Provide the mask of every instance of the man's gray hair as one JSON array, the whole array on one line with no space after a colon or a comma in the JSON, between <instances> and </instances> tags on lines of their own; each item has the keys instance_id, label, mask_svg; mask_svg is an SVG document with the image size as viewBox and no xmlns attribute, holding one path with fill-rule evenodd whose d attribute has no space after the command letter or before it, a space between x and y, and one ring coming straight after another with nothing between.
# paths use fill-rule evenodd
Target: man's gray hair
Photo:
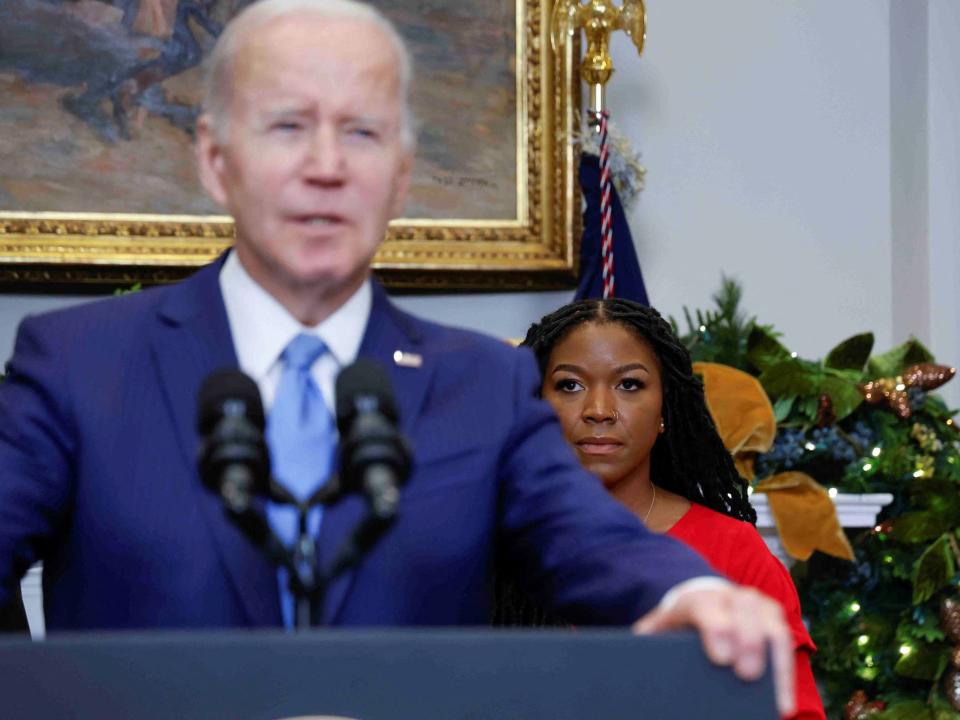
<instances>
[{"instance_id":1,"label":"man's gray hair","mask_svg":"<svg viewBox=\"0 0 960 720\"><path fill-rule=\"evenodd\" d=\"M233 66L237 49L245 34L263 26L276 18L307 12L329 19L352 20L368 23L380 29L393 46L398 59L398 73L401 104L401 139L405 146L412 147L415 137L415 121L410 105L410 87L412 82L413 64L410 52L404 40L391 21L373 6L354 0L258 0L245 8L228 23L216 43L210 57L204 88L204 111L211 116L214 131L221 139L225 136L231 99Z\"/></svg>"}]
</instances>

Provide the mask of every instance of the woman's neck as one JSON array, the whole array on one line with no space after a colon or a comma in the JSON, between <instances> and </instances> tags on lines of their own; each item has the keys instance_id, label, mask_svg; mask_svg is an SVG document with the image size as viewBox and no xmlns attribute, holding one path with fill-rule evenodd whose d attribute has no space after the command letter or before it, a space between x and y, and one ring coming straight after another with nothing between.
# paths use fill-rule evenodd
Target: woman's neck
<instances>
[{"instance_id":1,"label":"woman's neck","mask_svg":"<svg viewBox=\"0 0 960 720\"><path fill-rule=\"evenodd\" d=\"M659 487L655 487L650 478L649 467L645 472L632 475L609 489L614 498L631 510L652 532L663 533L668 531L690 508L690 501L683 497Z\"/></svg>"}]
</instances>

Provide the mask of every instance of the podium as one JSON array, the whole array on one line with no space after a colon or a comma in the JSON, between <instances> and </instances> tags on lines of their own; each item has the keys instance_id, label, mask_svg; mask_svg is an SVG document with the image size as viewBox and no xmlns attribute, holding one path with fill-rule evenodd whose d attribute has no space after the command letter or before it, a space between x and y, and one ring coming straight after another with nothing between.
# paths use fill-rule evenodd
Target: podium
<instances>
[{"instance_id":1,"label":"podium","mask_svg":"<svg viewBox=\"0 0 960 720\"><path fill-rule=\"evenodd\" d=\"M216 633L94 634L57 637L34 643L24 639L0 641L0 705L3 717L42 720L50 718L229 719L269 720L327 716L365 720L675 720L695 718L750 720L776 720L771 675L753 684L738 680L730 670L710 665L692 632L637 638L625 631L561 630L364 630L332 629L294 635L276 631L239 631Z\"/></svg>"}]
</instances>

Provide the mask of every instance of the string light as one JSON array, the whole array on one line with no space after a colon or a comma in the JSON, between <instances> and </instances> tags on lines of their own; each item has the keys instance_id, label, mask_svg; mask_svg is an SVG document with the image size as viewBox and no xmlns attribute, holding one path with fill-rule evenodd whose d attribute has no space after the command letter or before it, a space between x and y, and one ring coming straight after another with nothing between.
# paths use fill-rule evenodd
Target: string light
<instances>
[{"instance_id":1,"label":"string light","mask_svg":"<svg viewBox=\"0 0 960 720\"><path fill-rule=\"evenodd\" d=\"M860 635L856 641L858 646L863 647L867 645L869 641L869 636L865 635Z\"/></svg>"},{"instance_id":2,"label":"string light","mask_svg":"<svg viewBox=\"0 0 960 720\"><path fill-rule=\"evenodd\" d=\"M860 604L856 601L853 601L849 606L851 613L857 613L859 612L861 608Z\"/></svg>"},{"instance_id":3,"label":"string light","mask_svg":"<svg viewBox=\"0 0 960 720\"><path fill-rule=\"evenodd\" d=\"M830 498L836 498L838 491L836 487L830 487L828 490L828 494Z\"/></svg>"},{"instance_id":4,"label":"string light","mask_svg":"<svg viewBox=\"0 0 960 720\"><path fill-rule=\"evenodd\" d=\"M798 357L798 353L795 351L790 353L790 357L792 358L796 358Z\"/></svg>"},{"instance_id":5,"label":"string light","mask_svg":"<svg viewBox=\"0 0 960 720\"><path fill-rule=\"evenodd\" d=\"M809 451L813 451L816 449L816 445L810 442L807 442L804 447Z\"/></svg>"},{"instance_id":6,"label":"string light","mask_svg":"<svg viewBox=\"0 0 960 720\"><path fill-rule=\"evenodd\" d=\"M705 325L700 325L698 329L699 329L699 332L704 333L705 333L707 329Z\"/></svg>"},{"instance_id":7,"label":"string light","mask_svg":"<svg viewBox=\"0 0 960 720\"><path fill-rule=\"evenodd\" d=\"M905 644L900 646L899 650L900 656L906 657L911 654L913 649L910 645Z\"/></svg>"},{"instance_id":8,"label":"string light","mask_svg":"<svg viewBox=\"0 0 960 720\"><path fill-rule=\"evenodd\" d=\"M748 496L753 494L754 493L754 489L752 486L748 486L747 490L748 494Z\"/></svg>"},{"instance_id":9,"label":"string light","mask_svg":"<svg viewBox=\"0 0 960 720\"><path fill-rule=\"evenodd\" d=\"M914 479L915 478L919 478L923 477L925 471L921 470L916 470L913 474Z\"/></svg>"},{"instance_id":10,"label":"string light","mask_svg":"<svg viewBox=\"0 0 960 720\"><path fill-rule=\"evenodd\" d=\"M875 458L880 456L881 452L881 448L879 447L874 447L871 452L871 455Z\"/></svg>"},{"instance_id":11,"label":"string light","mask_svg":"<svg viewBox=\"0 0 960 720\"><path fill-rule=\"evenodd\" d=\"M873 466L872 463L867 462L863 466L863 472L867 472L871 470Z\"/></svg>"}]
</instances>

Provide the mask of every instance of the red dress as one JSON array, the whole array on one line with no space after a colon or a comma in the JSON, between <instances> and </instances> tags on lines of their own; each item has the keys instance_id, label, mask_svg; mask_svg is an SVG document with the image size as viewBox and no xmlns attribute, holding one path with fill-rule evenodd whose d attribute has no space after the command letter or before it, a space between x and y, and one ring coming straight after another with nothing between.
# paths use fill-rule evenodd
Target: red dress
<instances>
[{"instance_id":1,"label":"red dress","mask_svg":"<svg viewBox=\"0 0 960 720\"><path fill-rule=\"evenodd\" d=\"M780 561L772 555L762 538L753 526L692 502L691 507L666 534L683 542L701 554L715 570L738 584L755 588L781 603L794 638L795 648L797 712L790 720L824 720L825 714L814 680L809 657L816 649L802 620L799 598L789 573Z\"/></svg>"}]
</instances>

